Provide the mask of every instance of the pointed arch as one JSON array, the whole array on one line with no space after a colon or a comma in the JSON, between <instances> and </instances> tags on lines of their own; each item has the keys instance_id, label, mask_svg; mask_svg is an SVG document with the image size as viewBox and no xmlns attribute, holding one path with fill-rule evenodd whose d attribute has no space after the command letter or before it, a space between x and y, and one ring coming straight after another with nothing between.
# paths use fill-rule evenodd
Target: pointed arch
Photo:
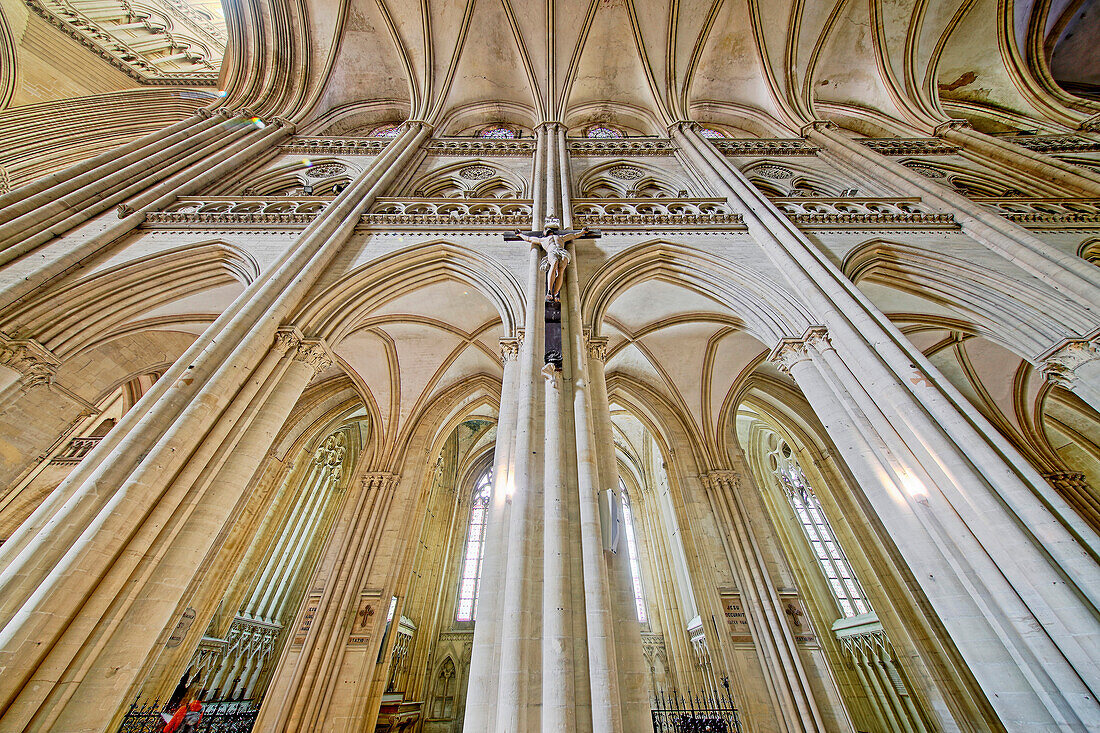
<instances>
[{"instance_id":1,"label":"pointed arch","mask_svg":"<svg viewBox=\"0 0 1100 733\"><path fill-rule=\"evenodd\" d=\"M876 239L852 249L844 259L843 271L855 283L866 281L884 285L928 299L967 313L985 335L1027 359L1034 360L1065 338L1089 333L1095 325L1088 312L1074 303L1022 278L1011 278L961 259L912 245Z\"/></svg>"},{"instance_id":2,"label":"pointed arch","mask_svg":"<svg viewBox=\"0 0 1100 733\"><path fill-rule=\"evenodd\" d=\"M662 240L636 246L613 257L592 275L582 295L582 319L598 334L606 311L615 298L633 285L652 279L665 281L704 296L733 311L743 320L749 333L766 345L772 345L782 338L800 336L814 321L806 308L787 288L765 276L708 253Z\"/></svg>"}]
</instances>

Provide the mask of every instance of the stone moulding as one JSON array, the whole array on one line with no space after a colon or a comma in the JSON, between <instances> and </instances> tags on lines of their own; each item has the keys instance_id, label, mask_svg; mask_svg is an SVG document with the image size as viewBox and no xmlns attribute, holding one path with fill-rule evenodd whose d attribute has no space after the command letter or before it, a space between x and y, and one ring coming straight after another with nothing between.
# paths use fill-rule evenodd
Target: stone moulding
<instances>
[{"instance_id":1,"label":"stone moulding","mask_svg":"<svg viewBox=\"0 0 1100 733\"><path fill-rule=\"evenodd\" d=\"M906 228L956 228L956 222L951 214L927 211L917 198L892 199L872 198L774 198L773 203L796 225L809 228L859 227L863 226L874 228L902 226Z\"/></svg>"},{"instance_id":2,"label":"stone moulding","mask_svg":"<svg viewBox=\"0 0 1100 733\"><path fill-rule=\"evenodd\" d=\"M961 147L935 137L929 138L895 138L861 139L857 142L885 156L905 156L916 155L933 156L954 155L959 153Z\"/></svg>"},{"instance_id":3,"label":"stone moulding","mask_svg":"<svg viewBox=\"0 0 1100 733\"><path fill-rule=\"evenodd\" d=\"M279 146L279 150L284 153L295 154L310 154L317 155L321 154L340 155L367 155L374 156L380 154L391 141L387 138L353 138L331 137L296 137L289 142Z\"/></svg>"},{"instance_id":4,"label":"stone moulding","mask_svg":"<svg viewBox=\"0 0 1100 733\"><path fill-rule=\"evenodd\" d=\"M581 157L608 156L612 157L629 156L665 156L674 154L675 148L669 139L646 139L630 138L608 139L581 139L570 139L567 143L569 152Z\"/></svg>"},{"instance_id":5,"label":"stone moulding","mask_svg":"<svg viewBox=\"0 0 1100 733\"><path fill-rule=\"evenodd\" d=\"M1089 228L1100 226L1100 199L1036 198L974 198L975 202L986 206L1004 218L1030 228L1082 227Z\"/></svg>"},{"instance_id":6,"label":"stone moulding","mask_svg":"<svg viewBox=\"0 0 1100 733\"><path fill-rule=\"evenodd\" d=\"M1040 153L1048 153L1089 152L1100 151L1100 141L1070 134L1066 135L1005 136L1004 140Z\"/></svg>"},{"instance_id":7,"label":"stone moulding","mask_svg":"<svg viewBox=\"0 0 1100 733\"><path fill-rule=\"evenodd\" d=\"M710 141L718 151L727 156L739 157L758 156L814 156L819 149L801 138L775 138L773 139L711 139Z\"/></svg>"},{"instance_id":8,"label":"stone moulding","mask_svg":"<svg viewBox=\"0 0 1100 733\"><path fill-rule=\"evenodd\" d=\"M509 229L530 227L532 201L517 199L382 198L363 216L359 226L374 227L481 229ZM918 198L838 198L776 197L771 201L797 226L814 229L957 228L952 214L929 211ZM334 199L330 197L183 197L166 210L147 214L146 227L204 226L252 226L297 228L307 224ZM718 229L743 228L742 218L722 199L665 198L661 199L574 199L575 224L610 228L691 227ZM1100 227L1100 199L1013 199L973 199L1008 219L1031 228L1069 228L1092 229Z\"/></svg>"},{"instance_id":9,"label":"stone moulding","mask_svg":"<svg viewBox=\"0 0 1100 733\"><path fill-rule=\"evenodd\" d=\"M446 138L437 138L430 141L426 147L427 154L443 156L533 156L535 151L535 141L531 139Z\"/></svg>"}]
</instances>

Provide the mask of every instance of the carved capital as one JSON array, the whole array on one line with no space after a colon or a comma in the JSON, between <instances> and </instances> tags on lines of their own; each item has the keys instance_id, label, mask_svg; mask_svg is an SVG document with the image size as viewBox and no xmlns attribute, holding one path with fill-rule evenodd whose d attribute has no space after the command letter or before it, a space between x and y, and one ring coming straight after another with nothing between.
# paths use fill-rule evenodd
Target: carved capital
<instances>
[{"instance_id":1,"label":"carved capital","mask_svg":"<svg viewBox=\"0 0 1100 733\"><path fill-rule=\"evenodd\" d=\"M299 332L295 329L280 329L275 336L273 348L279 352L285 354L290 351L296 351L301 344L301 337Z\"/></svg>"},{"instance_id":2,"label":"carved capital","mask_svg":"<svg viewBox=\"0 0 1100 733\"><path fill-rule=\"evenodd\" d=\"M50 386L61 362L50 351L33 339L11 339L0 333L0 364L21 373L20 381L26 389L41 386Z\"/></svg>"},{"instance_id":3,"label":"carved capital","mask_svg":"<svg viewBox=\"0 0 1100 733\"><path fill-rule=\"evenodd\" d=\"M951 119L938 125L934 129L933 134L938 137L943 135L946 132L963 129L970 129L971 125L969 121L964 119Z\"/></svg>"},{"instance_id":4,"label":"carved capital","mask_svg":"<svg viewBox=\"0 0 1100 733\"><path fill-rule=\"evenodd\" d=\"M1088 132L1100 132L1100 112L1085 119L1079 125L1077 129Z\"/></svg>"},{"instance_id":5,"label":"carved capital","mask_svg":"<svg viewBox=\"0 0 1100 733\"><path fill-rule=\"evenodd\" d=\"M1087 493L1089 489L1088 483L1084 474L1080 472L1070 471L1059 471L1043 474L1044 479L1061 494L1076 494L1083 491Z\"/></svg>"},{"instance_id":6,"label":"carved capital","mask_svg":"<svg viewBox=\"0 0 1100 733\"><path fill-rule=\"evenodd\" d=\"M208 119L214 116L215 111L210 109L204 108L199 108L195 114L201 118Z\"/></svg>"},{"instance_id":7,"label":"carved capital","mask_svg":"<svg viewBox=\"0 0 1100 733\"><path fill-rule=\"evenodd\" d=\"M296 125L288 119L283 117L274 117L271 123L278 127L285 128L292 133L296 130Z\"/></svg>"},{"instance_id":8,"label":"carved capital","mask_svg":"<svg viewBox=\"0 0 1100 733\"><path fill-rule=\"evenodd\" d=\"M305 339L296 328L281 328L275 335L273 348L293 360L305 363L312 368L315 376L332 366L334 362L323 341L316 339Z\"/></svg>"},{"instance_id":9,"label":"carved capital","mask_svg":"<svg viewBox=\"0 0 1100 733\"><path fill-rule=\"evenodd\" d=\"M606 363L608 350L608 338L599 336L590 336L587 332L585 335L585 344L588 357Z\"/></svg>"},{"instance_id":10,"label":"carved capital","mask_svg":"<svg viewBox=\"0 0 1100 733\"><path fill-rule=\"evenodd\" d=\"M502 362L516 361L519 357L523 341L523 335L521 331L517 336L501 338L499 342L500 353Z\"/></svg>"},{"instance_id":11,"label":"carved capital","mask_svg":"<svg viewBox=\"0 0 1100 733\"><path fill-rule=\"evenodd\" d=\"M313 371L315 376L323 372L332 366L334 362L322 342L315 340L311 340L302 342L293 358L308 365Z\"/></svg>"},{"instance_id":12,"label":"carved capital","mask_svg":"<svg viewBox=\"0 0 1100 733\"><path fill-rule=\"evenodd\" d=\"M706 488L713 490L737 491L740 487L740 478L737 472L728 469L710 470L701 477L703 483Z\"/></svg>"},{"instance_id":13,"label":"carved capital","mask_svg":"<svg viewBox=\"0 0 1100 733\"><path fill-rule=\"evenodd\" d=\"M369 472L362 475L362 484L365 489L372 490L388 490L393 488L399 481L400 477L396 474L388 472Z\"/></svg>"},{"instance_id":14,"label":"carved capital","mask_svg":"<svg viewBox=\"0 0 1100 733\"><path fill-rule=\"evenodd\" d=\"M769 354L768 359L776 364L781 371L789 374L792 368L798 363L811 359L813 350L823 351L832 348L827 329L823 326L812 326L805 332L801 338L786 338L779 341Z\"/></svg>"},{"instance_id":15,"label":"carved capital","mask_svg":"<svg viewBox=\"0 0 1100 733\"><path fill-rule=\"evenodd\" d=\"M835 131L839 129L835 123L829 120L814 120L800 129L800 133L802 137L808 137L811 132L824 130Z\"/></svg>"},{"instance_id":16,"label":"carved capital","mask_svg":"<svg viewBox=\"0 0 1100 733\"><path fill-rule=\"evenodd\" d=\"M1087 339L1068 340L1048 355L1041 365L1041 371L1047 381L1054 385L1069 389L1076 379L1076 370L1082 365L1100 357L1095 344Z\"/></svg>"},{"instance_id":17,"label":"carved capital","mask_svg":"<svg viewBox=\"0 0 1100 733\"><path fill-rule=\"evenodd\" d=\"M135 213L135 210L129 205L124 203L120 203L116 208L116 212L117 218L122 219Z\"/></svg>"}]
</instances>

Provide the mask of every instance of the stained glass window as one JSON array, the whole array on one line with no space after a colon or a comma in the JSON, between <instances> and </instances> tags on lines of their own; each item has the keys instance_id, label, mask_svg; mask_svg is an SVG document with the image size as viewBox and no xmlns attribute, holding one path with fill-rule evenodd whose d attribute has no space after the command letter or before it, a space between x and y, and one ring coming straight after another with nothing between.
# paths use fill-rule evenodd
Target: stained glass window
<instances>
[{"instance_id":1,"label":"stained glass window","mask_svg":"<svg viewBox=\"0 0 1100 733\"><path fill-rule=\"evenodd\" d=\"M400 131L400 125L396 124L385 124L373 129L370 134L374 137L385 137L389 138L396 137Z\"/></svg>"},{"instance_id":2,"label":"stained glass window","mask_svg":"<svg viewBox=\"0 0 1100 733\"><path fill-rule=\"evenodd\" d=\"M638 620L642 623L647 622L647 615L642 585L636 538L631 509L630 502L621 479L620 480L620 490L622 501L623 524L626 537L631 575Z\"/></svg>"},{"instance_id":3,"label":"stained glass window","mask_svg":"<svg viewBox=\"0 0 1100 733\"><path fill-rule=\"evenodd\" d=\"M586 132L586 137L592 139L615 139L623 137L623 133L616 129L607 126L599 125L595 125L588 128Z\"/></svg>"},{"instance_id":4,"label":"stained glass window","mask_svg":"<svg viewBox=\"0 0 1100 733\"><path fill-rule=\"evenodd\" d=\"M785 442L781 442L773 457L774 472L787 497L804 532L832 593L845 617L849 617L870 612L870 606L845 554L839 544L822 510L821 504L806 479L790 448Z\"/></svg>"},{"instance_id":5,"label":"stained glass window","mask_svg":"<svg viewBox=\"0 0 1100 733\"><path fill-rule=\"evenodd\" d=\"M727 137L726 134L719 130L703 127L699 129L702 137L714 139L723 139Z\"/></svg>"},{"instance_id":6,"label":"stained glass window","mask_svg":"<svg viewBox=\"0 0 1100 733\"><path fill-rule=\"evenodd\" d=\"M491 497L492 469L488 468L482 473L474 487L464 551L462 555L456 621L475 621L481 569L484 552L485 531L489 506Z\"/></svg>"},{"instance_id":7,"label":"stained glass window","mask_svg":"<svg viewBox=\"0 0 1100 733\"><path fill-rule=\"evenodd\" d=\"M516 135L515 131L509 128L500 126L483 129L478 133L478 137L482 138L501 139L514 139Z\"/></svg>"}]
</instances>

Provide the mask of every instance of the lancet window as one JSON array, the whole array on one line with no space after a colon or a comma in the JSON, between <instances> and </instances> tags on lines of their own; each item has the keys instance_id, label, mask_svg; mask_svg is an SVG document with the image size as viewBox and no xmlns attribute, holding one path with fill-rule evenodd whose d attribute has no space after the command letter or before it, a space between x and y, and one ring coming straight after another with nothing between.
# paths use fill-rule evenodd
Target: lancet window
<instances>
[{"instance_id":1,"label":"lancet window","mask_svg":"<svg viewBox=\"0 0 1100 733\"><path fill-rule=\"evenodd\" d=\"M642 584L638 549L630 501L624 485L620 478L620 492L622 504L623 527L628 551L632 585L638 618L639 622L644 623L648 621Z\"/></svg>"},{"instance_id":2,"label":"lancet window","mask_svg":"<svg viewBox=\"0 0 1100 733\"><path fill-rule=\"evenodd\" d=\"M866 613L871 610L864 591L855 576L848 559L840 546L817 497L807 481L789 445L781 441L775 452L771 454L773 471L794 511L837 603L846 618Z\"/></svg>"},{"instance_id":3,"label":"lancet window","mask_svg":"<svg viewBox=\"0 0 1100 733\"><path fill-rule=\"evenodd\" d=\"M471 503L466 542L461 560L461 569L456 617L457 621L475 621L481 569L484 552L485 531L492 488L492 468L490 467L481 474L475 485Z\"/></svg>"}]
</instances>

